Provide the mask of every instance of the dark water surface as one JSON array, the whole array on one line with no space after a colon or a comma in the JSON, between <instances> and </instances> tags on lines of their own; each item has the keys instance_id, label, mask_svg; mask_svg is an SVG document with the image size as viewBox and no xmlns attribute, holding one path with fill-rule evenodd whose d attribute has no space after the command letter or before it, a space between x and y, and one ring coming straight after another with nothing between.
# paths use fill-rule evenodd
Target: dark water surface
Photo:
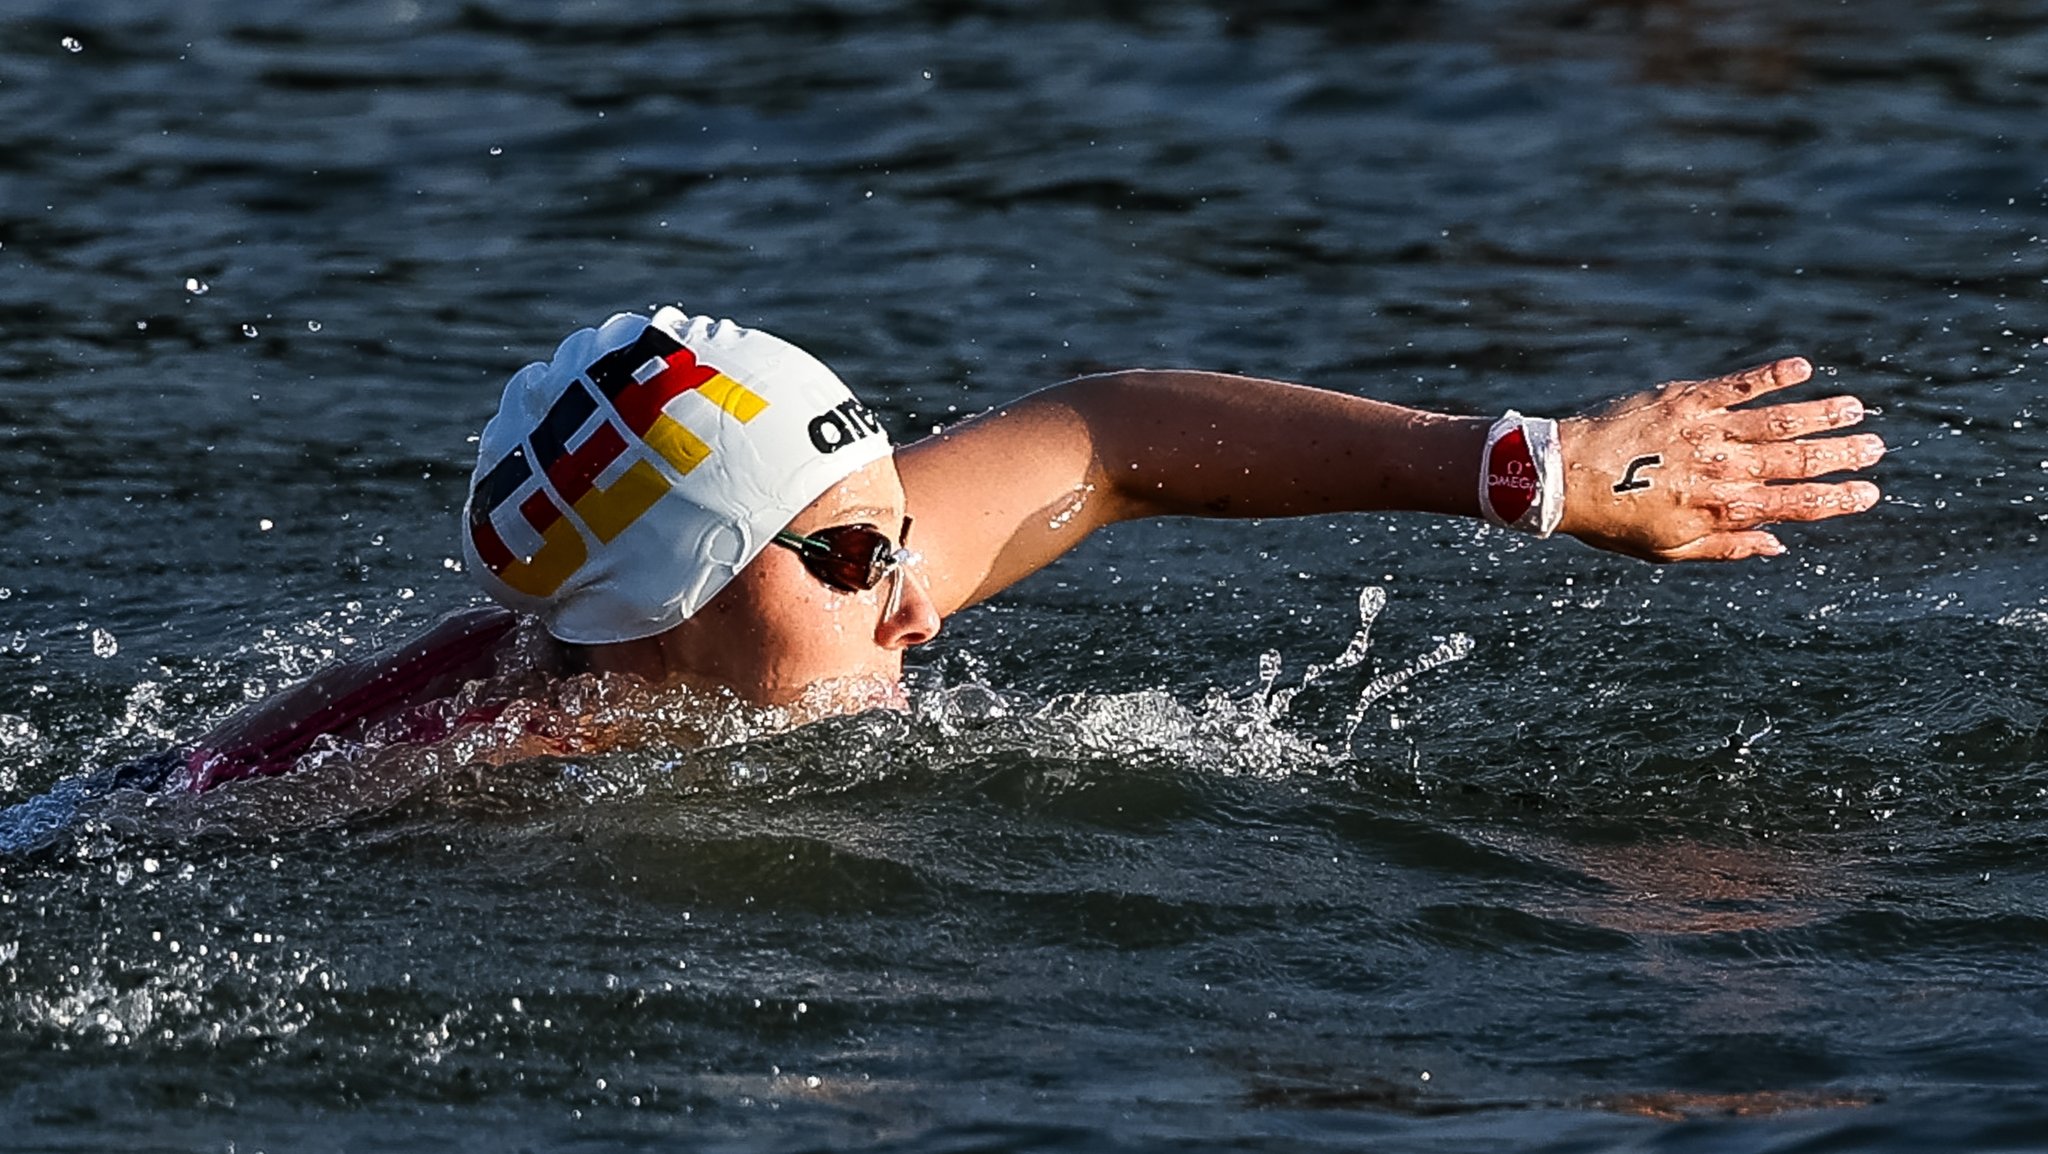
<instances>
[{"instance_id":1,"label":"dark water surface","mask_svg":"<svg viewBox=\"0 0 2048 1154\"><path fill-rule=\"evenodd\" d=\"M917 662L917 715L855 718L737 745L364 782L278 780L102 815L62 855L0 864L0 1145L42 1149L1416 1149L1898 1150L2039 1148L2048 1138L2048 563L2048 405L2036 370L2048 349L2048 3L1405 1L1386 4L793 0L668 4L518 0L7 0L0 33L0 805L195 732L332 655L394 640L473 597L451 533L480 427L507 372L614 310L666 302L767 327L819 351L906 436L1082 370L1133 364L1225 367L1457 411L1567 411L1623 389L1800 351L1882 410L1884 506L1852 522L1788 530L1790 557L1674 571L1422 518L1127 526L950 628ZM1362 587L1387 591L1370 661L1275 712L1258 698L1261 650L1280 653L1283 685L1344 647ZM1344 720L1363 685L1462 633L1473 652L1372 705L1347 753Z\"/></svg>"}]
</instances>

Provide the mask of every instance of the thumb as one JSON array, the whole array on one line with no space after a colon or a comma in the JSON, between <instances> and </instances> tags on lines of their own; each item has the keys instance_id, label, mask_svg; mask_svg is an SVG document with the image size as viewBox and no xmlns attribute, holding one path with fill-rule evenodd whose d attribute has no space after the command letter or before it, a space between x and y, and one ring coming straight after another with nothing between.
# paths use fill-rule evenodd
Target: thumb
<instances>
[{"instance_id":1,"label":"thumb","mask_svg":"<svg viewBox=\"0 0 2048 1154\"><path fill-rule=\"evenodd\" d=\"M1709 534L1663 554L1660 559L1675 561L1709 560L1730 561L1756 556L1779 556L1787 551L1782 542L1771 533L1758 530Z\"/></svg>"}]
</instances>

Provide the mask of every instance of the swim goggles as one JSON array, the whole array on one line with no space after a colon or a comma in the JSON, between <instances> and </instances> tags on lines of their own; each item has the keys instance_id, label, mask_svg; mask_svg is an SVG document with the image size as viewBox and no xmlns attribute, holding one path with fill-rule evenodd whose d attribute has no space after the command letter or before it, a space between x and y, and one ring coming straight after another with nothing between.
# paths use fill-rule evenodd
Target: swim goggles
<instances>
[{"instance_id":1,"label":"swim goggles","mask_svg":"<svg viewBox=\"0 0 2048 1154\"><path fill-rule=\"evenodd\" d=\"M869 591L886 578L894 578L883 617L893 617L900 605L905 566L917 558L904 547L913 520L906 515L897 542L893 543L874 524L861 523L827 527L803 536L783 529L771 541L794 551L810 574L826 586L845 592Z\"/></svg>"}]
</instances>

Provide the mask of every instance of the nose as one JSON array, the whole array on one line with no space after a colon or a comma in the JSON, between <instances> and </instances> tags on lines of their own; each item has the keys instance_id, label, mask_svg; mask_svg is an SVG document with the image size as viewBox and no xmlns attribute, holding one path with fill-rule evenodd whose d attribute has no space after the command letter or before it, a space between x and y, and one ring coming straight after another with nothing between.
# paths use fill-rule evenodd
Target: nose
<instances>
[{"instance_id":1,"label":"nose","mask_svg":"<svg viewBox=\"0 0 2048 1154\"><path fill-rule=\"evenodd\" d=\"M876 633L876 643L884 649L903 650L928 642L940 632L941 618L921 580L915 574L900 569L892 579L901 582L900 595L894 598L894 609L879 618Z\"/></svg>"}]
</instances>

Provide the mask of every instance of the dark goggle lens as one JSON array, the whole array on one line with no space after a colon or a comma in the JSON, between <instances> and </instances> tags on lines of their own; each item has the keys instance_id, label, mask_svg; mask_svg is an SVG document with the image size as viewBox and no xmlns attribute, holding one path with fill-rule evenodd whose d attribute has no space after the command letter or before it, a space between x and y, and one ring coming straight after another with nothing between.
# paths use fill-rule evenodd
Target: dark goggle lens
<instances>
[{"instance_id":1,"label":"dark goggle lens","mask_svg":"<svg viewBox=\"0 0 2048 1154\"><path fill-rule=\"evenodd\" d=\"M873 525L854 524L821 529L808 534L809 538L822 544L826 548L804 548L799 550L800 561L812 575L829 586L848 592L866 591L875 587L887 573L888 561L894 550L887 536Z\"/></svg>"}]
</instances>

